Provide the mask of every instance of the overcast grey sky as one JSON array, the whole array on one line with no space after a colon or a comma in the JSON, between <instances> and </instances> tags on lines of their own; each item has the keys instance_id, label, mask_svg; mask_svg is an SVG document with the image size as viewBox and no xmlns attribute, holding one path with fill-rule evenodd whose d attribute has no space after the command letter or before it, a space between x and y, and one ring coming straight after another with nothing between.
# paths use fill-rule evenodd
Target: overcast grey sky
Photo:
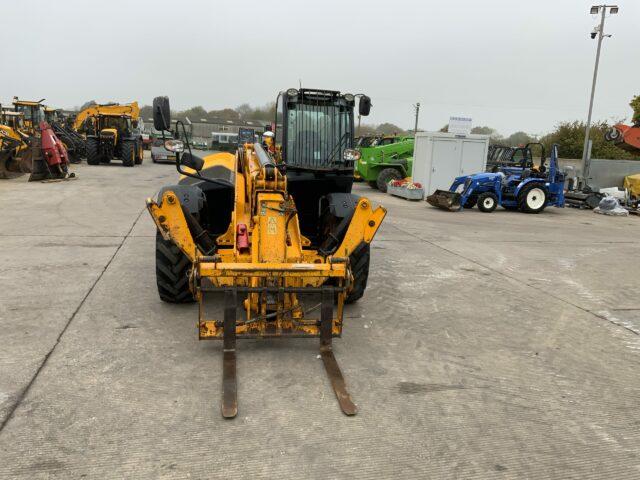
<instances>
[{"instance_id":1,"label":"overcast grey sky","mask_svg":"<svg viewBox=\"0 0 640 480\"><path fill-rule=\"evenodd\" d=\"M277 91L296 85L370 94L374 107L368 123L390 121L408 129L413 126L413 103L421 101L420 129L439 129L451 115L472 115L474 125L489 125L506 135L520 129L531 133L545 133L561 120L585 119L596 44L588 35L598 20L589 14L590 2L579 0L338 1L251 0L235 1L190 0L154 1L21 0L3 3L0 31L3 73L0 79L0 102L9 102L14 95L30 99L46 97L48 105L72 108L88 100L150 103L155 95L168 94L175 109L201 105L210 110L247 102L259 106L275 98ZM607 19L606 30L614 36L604 42L594 115L596 119L629 118L629 99L640 92L640 0L620 1L620 13Z\"/></svg>"}]
</instances>

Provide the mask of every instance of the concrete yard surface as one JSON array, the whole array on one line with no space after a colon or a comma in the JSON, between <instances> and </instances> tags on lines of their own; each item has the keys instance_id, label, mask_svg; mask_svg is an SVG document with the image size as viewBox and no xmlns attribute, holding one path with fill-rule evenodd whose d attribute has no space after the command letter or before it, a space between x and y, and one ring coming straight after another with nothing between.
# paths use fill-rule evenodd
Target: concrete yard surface
<instances>
[{"instance_id":1,"label":"concrete yard surface","mask_svg":"<svg viewBox=\"0 0 640 480\"><path fill-rule=\"evenodd\" d=\"M238 343L239 416L225 421L220 415L222 344L197 341L197 306L162 304L155 288L154 226L144 209L145 199L176 178L175 168L146 162L137 167L76 165L77 181L27 184L25 177L0 184L0 479L90 478L314 479L640 479L640 323L638 218L603 217L588 211L552 208L537 216L500 210L488 215L475 210L453 213L388 196L358 183L354 191L388 207L388 215L373 244L369 287L360 302L346 308L344 337L335 340L334 349L359 412L354 418L342 415L318 356L318 341L308 339L244 341Z\"/></svg>"}]
</instances>

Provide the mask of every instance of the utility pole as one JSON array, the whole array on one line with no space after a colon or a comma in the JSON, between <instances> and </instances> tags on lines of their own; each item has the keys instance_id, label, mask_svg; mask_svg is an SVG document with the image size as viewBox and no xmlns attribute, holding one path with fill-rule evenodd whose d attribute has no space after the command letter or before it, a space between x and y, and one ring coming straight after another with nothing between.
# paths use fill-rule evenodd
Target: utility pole
<instances>
[{"instance_id":1,"label":"utility pole","mask_svg":"<svg viewBox=\"0 0 640 480\"><path fill-rule=\"evenodd\" d=\"M418 127L419 112L420 108L420 104L419 102L414 105L415 113L415 119L414 136L416 135Z\"/></svg>"},{"instance_id":2,"label":"utility pole","mask_svg":"<svg viewBox=\"0 0 640 480\"><path fill-rule=\"evenodd\" d=\"M592 115L595 92L601 49L602 41L604 37L611 37L611 35L605 35L604 30L605 19L608 8L611 14L618 14L618 7L615 5L598 5L591 7L590 13L593 14L601 13L600 23L591 34L592 40L597 35L598 39L596 56L592 82L590 100L584 140L582 162L582 177L585 184L588 183L590 172L590 158L589 139Z\"/></svg>"}]
</instances>

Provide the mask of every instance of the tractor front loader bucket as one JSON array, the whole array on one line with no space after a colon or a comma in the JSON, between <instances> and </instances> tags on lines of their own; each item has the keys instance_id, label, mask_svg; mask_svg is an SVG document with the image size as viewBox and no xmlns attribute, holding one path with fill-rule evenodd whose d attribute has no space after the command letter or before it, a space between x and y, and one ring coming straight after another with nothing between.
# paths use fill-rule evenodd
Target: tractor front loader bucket
<instances>
[{"instance_id":1,"label":"tractor front loader bucket","mask_svg":"<svg viewBox=\"0 0 640 480\"><path fill-rule=\"evenodd\" d=\"M453 192L446 190L437 190L432 194L426 197L426 201L431 205L447 211L455 211L459 210L461 206L460 202L461 196L459 193Z\"/></svg>"}]
</instances>

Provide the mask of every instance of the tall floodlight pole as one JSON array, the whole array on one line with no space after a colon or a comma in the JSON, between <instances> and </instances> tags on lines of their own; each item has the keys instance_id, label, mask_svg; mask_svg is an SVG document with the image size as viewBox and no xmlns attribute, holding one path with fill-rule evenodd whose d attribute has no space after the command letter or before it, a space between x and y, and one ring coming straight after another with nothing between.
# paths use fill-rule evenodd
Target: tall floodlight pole
<instances>
[{"instance_id":1,"label":"tall floodlight pole","mask_svg":"<svg viewBox=\"0 0 640 480\"><path fill-rule=\"evenodd\" d=\"M610 37L611 35L604 35L604 27L607 10L612 14L617 14L619 9L617 5L597 5L591 7L590 12L593 15L601 13L600 23L591 34L592 39L598 38L597 49L593 76L588 115L585 132L585 136L583 148L582 165L582 176L586 184L589 178L590 162L589 139L593 107L601 49L602 41L604 37Z\"/></svg>"},{"instance_id":2,"label":"tall floodlight pole","mask_svg":"<svg viewBox=\"0 0 640 480\"><path fill-rule=\"evenodd\" d=\"M420 108L420 104L419 102L414 105L415 111L415 118L414 135L414 137L417 132L418 126L419 112Z\"/></svg>"}]
</instances>

